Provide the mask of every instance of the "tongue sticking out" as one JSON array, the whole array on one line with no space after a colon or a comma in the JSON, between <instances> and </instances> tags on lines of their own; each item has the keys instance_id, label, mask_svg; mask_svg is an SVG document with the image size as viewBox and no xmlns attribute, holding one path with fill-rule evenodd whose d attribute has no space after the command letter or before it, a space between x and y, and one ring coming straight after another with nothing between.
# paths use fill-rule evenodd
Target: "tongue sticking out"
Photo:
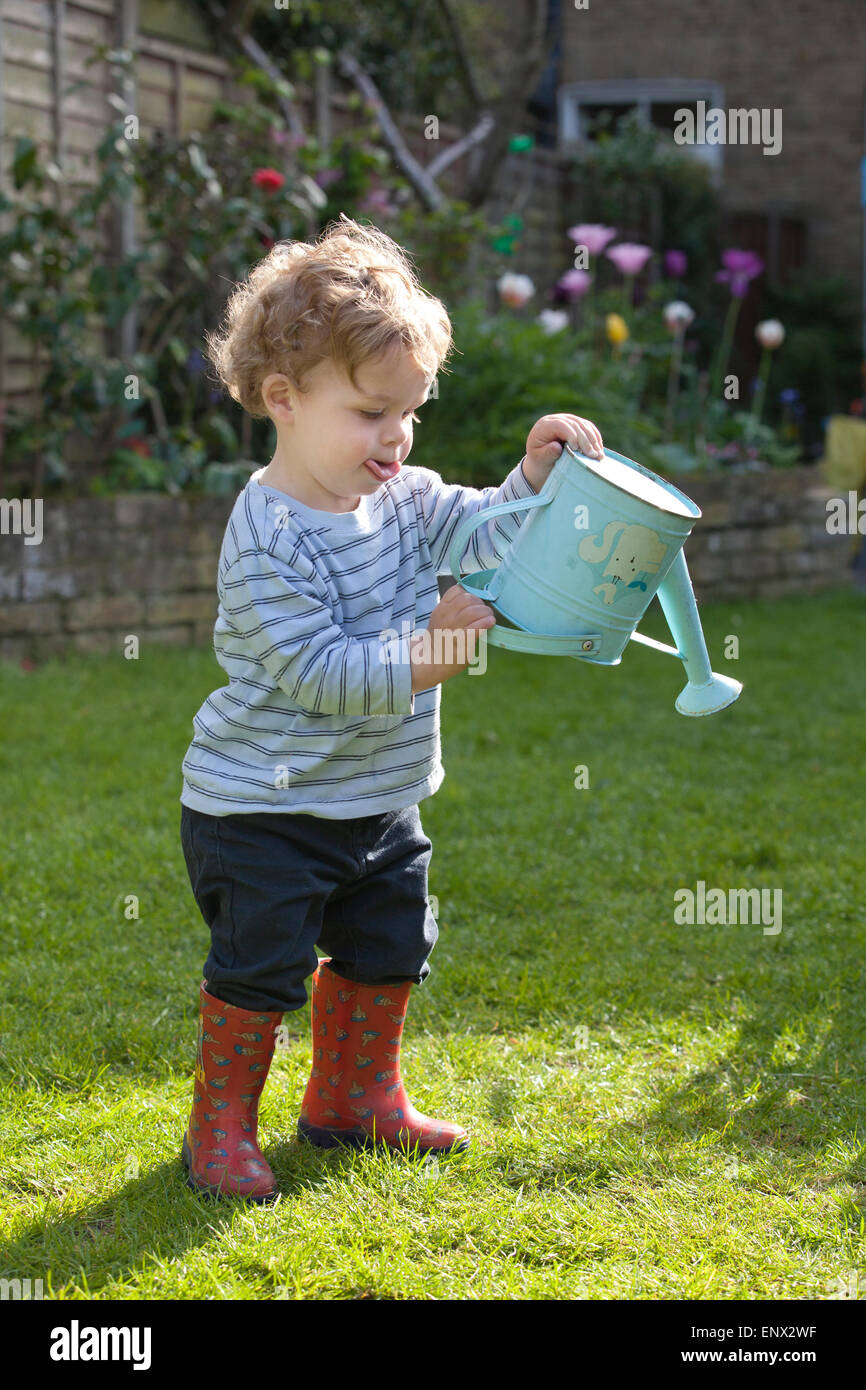
<instances>
[{"instance_id":1,"label":"tongue sticking out","mask_svg":"<svg viewBox=\"0 0 866 1390\"><path fill-rule=\"evenodd\" d=\"M365 466L381 481L385 481L396 476L400 468L400 463L396 462L386 465L382 465L372 459L365 460Z\"/></svg>"}]
</instances>

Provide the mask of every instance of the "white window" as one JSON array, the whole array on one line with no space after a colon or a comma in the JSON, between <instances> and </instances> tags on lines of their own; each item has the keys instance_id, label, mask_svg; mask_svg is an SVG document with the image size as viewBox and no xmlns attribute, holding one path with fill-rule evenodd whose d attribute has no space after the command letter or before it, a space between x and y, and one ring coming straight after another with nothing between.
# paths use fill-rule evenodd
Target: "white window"
<instances>
[{"instance_id":1,"label":"white window","mask_svg":"<svg viewBox=\"0 0 866 1390\"><path fill-rule=\"evenodd\" d=\"M706 111L713 107L724 109L724 86L714 81L669 79L635 79L586 81L562 84L558 91L558 129L560 145L567 145L588 140L594 120L605 111L616 117L635 110L642 122L673 134L676 123L676 113L686 107L697 114L697 101L704 101ZM724 146L720 144L696 144L677 146L688 154L708 164L717 177L721 174Z\"/></svg>"}]
</instances>

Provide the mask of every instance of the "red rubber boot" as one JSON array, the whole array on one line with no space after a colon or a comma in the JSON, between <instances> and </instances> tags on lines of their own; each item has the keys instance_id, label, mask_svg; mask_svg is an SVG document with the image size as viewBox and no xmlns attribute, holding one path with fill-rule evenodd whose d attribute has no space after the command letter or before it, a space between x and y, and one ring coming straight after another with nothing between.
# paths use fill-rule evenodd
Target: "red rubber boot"
<instances>
[{"instance_id":1,"label":"red rubber boot","mask_svg":"<svg viewBox=\"0 0 866 1390\"><path fill-rule=\"evenodd\" d=\"M469 1137L459 1125L428 1118L416 1111L406 1096L400 1076L399 1054L411 983L394 986L369 986L345 979L325 968L327 961L321 960L312 978L313 1063L298 1122L298 1136L319 1147L328 1148L343 1144L361 1148L377 1141L406 1152L458 1152L469 1148Z\"/></svg>"},{"instance_id":2,"label":"red rubber boot","mask_svg":"<svg viewBox=\"0 0 866 1390\"><path fill-rule=\"evenodd\" d=\"M274 1052L276 1032L282 1018L282 1012L252 1013L222 1001L207 992L204 980L201 985L193 1107L182 1147L182 1159L188 1171L187 1185L199 1193L214 1196L241 1196L256 1202L265 1202L278 1194L274 1176L257 1145L258 1104Z\"/></svg>"}]
</instances>

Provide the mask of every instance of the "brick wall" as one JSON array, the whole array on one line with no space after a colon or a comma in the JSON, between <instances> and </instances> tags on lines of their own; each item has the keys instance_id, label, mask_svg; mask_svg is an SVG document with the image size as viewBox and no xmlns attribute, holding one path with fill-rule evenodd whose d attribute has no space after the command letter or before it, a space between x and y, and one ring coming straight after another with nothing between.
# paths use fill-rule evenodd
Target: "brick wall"
<instances>
[{"instance_id":1,"label":"brick wall","mask_svg":"<svg viewBox=\"0 0 866 1390\"><path fill-rule=\"evenodd\" d=\"M72 653L122 651L125 637L136 634L142 644L209 645L217 610L216 573L219 550L233 499L181 498L140 494L114 498L44 503L42 544L28 546L20 535L0 535L0 661L40 660ZM850 584L851 538L826 533L826 499L834 493L817 480L813 469L803 468L788 472L688 478L683 487L704 512L685 548L698 600L805 593Z\"/></svg>"},{"instance_id":2,"label":"brick wall","mask_svg":"<svg viewBox=\"0 0 866 1390\"><path fill-rule=\"evenodd\" d=\"M621 0L608 4L592 2L586 10L564 5L562 82L660 78L723 83L725 108L780 108L783 113L783 150L766 158L758 146L724 146L721 190L725 206L732 210L765 212L769 207L806 221L806 264L823 274L843 273L855 287L861 285L862 228L859 163L863 153L866 80L866 12L862 0L724 0L706 6L694 0L667 0L660 7L641 0Z\"/></svg>"}]
</instances>

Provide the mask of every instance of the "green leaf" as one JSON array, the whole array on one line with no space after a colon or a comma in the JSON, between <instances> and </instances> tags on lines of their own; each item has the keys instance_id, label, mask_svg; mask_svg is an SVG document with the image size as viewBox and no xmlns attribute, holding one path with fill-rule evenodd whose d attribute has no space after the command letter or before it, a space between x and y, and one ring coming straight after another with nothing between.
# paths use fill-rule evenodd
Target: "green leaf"
<instances>
[{"instance_id":1,"label":"green leaf","mask_svg":"<svg viewBox=\"0 0 866 1390\"><path fill-rule=\"evenodd\" d=\"M14 184L16 189L21 189L34 175L37 169L38 153L38 146L28 137L20 137L16 143L12 166Z\"/></svg>"},{"instance_id":2,"label":"green leaf","mask_svg":"<svg viewBox=\"0 0 866 1390\"><path fill-rule=\"evenodd\" d=\"M210 451L225 460L233 460L239 452L239 443L237 435L229 421L222 415L215 414L208 417L200 426L200 432Z\"/></svg>"},{"instance_id":3,"label":"green leaf","mask_svg":"<svg viewBox=\"0 0 866 1390\"><path fill-rule=\"evenodd\" d=\"M191 252L186 251L183 256L183 262L197 280L202 280L206 279L207 272L202 262L195 257Z\"/></svg>"},{"instance_id":4,"label":"green leaf","mask_svg":"<svg viewBox=\"0 0 866 1390\"><path fill-rule=\"evenodd\" d=\"M652 449L652 456L657 465L671 472L678 473L691 472L699 469L699 462L696 456L677 443L654 445Z\"/></svg>"}]
</instances>

